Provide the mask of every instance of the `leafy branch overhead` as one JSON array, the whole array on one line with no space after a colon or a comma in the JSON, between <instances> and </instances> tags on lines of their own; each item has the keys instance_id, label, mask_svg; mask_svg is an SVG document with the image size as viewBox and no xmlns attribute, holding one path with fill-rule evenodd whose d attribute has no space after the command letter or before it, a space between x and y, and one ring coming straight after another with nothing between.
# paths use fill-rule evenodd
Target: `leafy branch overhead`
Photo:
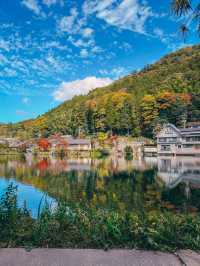
<instances>
[{"instance_id":1,"label":"leafy branch overhead","mask_svg":"<svg viewBox=\"0 0 200 266\"><path fill-rule=\"evenodd\" d=\"M173 0L172 3L172 10L174 14L178 17L182 17L185 18L185 23L181 25L180 29L183 35L185 36L189 30L189 24L192 22L194 22L196 27L197 32L200 38L200 2L196 1L188 0ZM195 1L195 5L194 3Z\"/></svg>"}]
</instances>

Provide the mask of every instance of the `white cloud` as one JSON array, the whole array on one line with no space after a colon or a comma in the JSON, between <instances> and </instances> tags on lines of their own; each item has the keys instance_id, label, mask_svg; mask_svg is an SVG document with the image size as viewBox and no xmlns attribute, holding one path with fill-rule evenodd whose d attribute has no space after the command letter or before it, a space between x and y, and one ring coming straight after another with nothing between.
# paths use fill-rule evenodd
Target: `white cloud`
<instances>
[{"instance_id":1,"label":"white cloud","mask_svg":"<svg viewBox=\"0 0 200 266\"><path fill-rule=\"evenodd\" d=\"M39 48L50 49L48 48L52 48L56 49L54 48L61 50L66 50L70 51L70 48L65 45L61 45L58 41L48 41L50 42L45 42L39 46L41 47Z\"/></svg>"},{"instance_id":2,"label":"white cloud","mask_svg":"<svg viewBox=\"0 0 200 266\"><path fill-rule=\"evenodd\" d=\"M144 34L145 32L145 23L149 17L153 16L151 9L147 4L140 4L138 0L123 0L119 1L113 0L101 0L103 1L95 0L86 0L83 5L83 11L86 16L93 14L95 14L97 18L104 20L107 23L113 26L115 26L121 29L125 29Z\"/></svg>"},{"instance_id":3,"label":"white cloud","mask_svg":"<svg viewBox=\"0 0 200 266\"><path fill-rule=\"evenodd\" d=\"M90 77L88 77L82 80L77 80L70 82L62 82L60 86L54 91L53 96L55 100L60 101L68 100L72 98L73 96L78 95L84 95L88 93L90 91L98 87L103 87L113 82L113 80L109 78L99 78L92 76Z\"/></svg>"},{"instance_id":4,"label":"white cloud","mask_svg":"<svg viewBox=\"0 0 200 266\"><path fill-rule=\"evenodd\" d=\"M2 64L2 66L8 63L10 61L2 54L0 54L0 67Z\"/></svg>"},{"instance_id":5,"label":"white cloud","mask_svg":"<svg viewBox=\"0 0 200 266\"><path fill-rule=\"evenodd\" d=\"M164 35L164 34L163 30L159 28L155 28L153 32L155 32L153 33L157 35L157 36L162 38Z\"/></svg>"},{"instance_id":6,"label":"white cloud","mask_svg":"<svg viewBox=\"0 0 200 266\"><path fill-rule=\"evenodd\" d=\"M69 35L67 39L70 42L75 46L84 48L88 47L92 47L96 45L95 43L94 36L94 31L91 27L87 27L87 17L78 12L77 8L74 7L70 9L69 16L65 16L61 18L57 21L57 28L59 32L62 35L66 33L70 34ZM82 57L87 56L85 50L80 53L84 56Z\"/></svg>"},{"instance_id":7,"label":"white cloud","mask_svg":"<svg viewBox=\"0 0 200 266\"><path fill-rule=\"evenodd\" d=\"M67 40L76 47L77 47L81 48L80 52L80 56L84 58L89 56L88 55L88 50L86 50L86 48L93 47L96 45L94 38L94 30L91 28L86 26L87 22L87 18L86 16L82 16L81 13L78 12L77 8L74 7L70 9L69 16L65 16L58 20L57 25L58 30L61 35L68 33L69 36L68 36Z\"/></svg>"},{"instance_id":8,"label":"white cloud","mask_svg":"<svg viewBox=\"0 0 200 266\"><path fill-rule=\"evenodd\" d=\"M30 101L31 100L27 97L23 97L25 98L22 98L22 102L26 105L28 105Z\"/></svg>"},{"instance_id":9,"label":"white cloud","mask_svg":"<svg viewBox=\"0 0 200 266\"><path fill-rule=\"evenodd\" d=\"M67 16L62 17L62 18L59 23L59 29L63 32L67 32L71 34L72 34L76 33L79 29L79 27L76 22L77 16L78 18L78 13L76 8L71 8L70 13L70 14L71 15Z\"/></svg>"},{"instance_id":10,"label":"white cloud","mask_svg":"<svg viewBox=\"0 0 200 266\"><path fill-rule=\"evenodd\" d=\"M124 42L120 44L119 47L121 49L125 51L132 51L133 49L132 45L130 43Z\"/></svg>"},{"instance_id":11,"label":"white cloud","mask_svg":"<svg viewBox=\"0 0 200 266\"><path fill-rule=\"evenodd\" d=\"M64 6L64 1L62 0L43 0L43 4L49 7L51 7L52 5L61 4L59 5Z\"/></svg>"},{"instance_id":12,"label":"white cloud","mask_svg":"<svg viewBox=\"0 0 200 266\"><path fill-rule=\"evenodd\" d=\"M114 77L118 78L122 76L126 73L126 69L123 67L117 67L115 68L111 71L113 76L116 76Z\"/></svg>"},{"instance_id":13,"label":"white cloud","mask_svg":"<svg viewBox=\"0 0 200 266\"><path fill-rule=\"evenodd\" d=\"M174 45L177 45L174 43L174 39L175 35L173 34L169 34L165 33L162 29L158 28L155 28L153 31L154 37L160 40L163 44L167 46L168 49L172 49L173 50Z\"/></svg>"},{"instance_id":14,"label":"white cloud","mask_svg":"<svg viewBox=\"0 0 200 266\"><path fill-rule=\"evenodd\" d=\"M2 73L3 77L16 77L17 75L17 74L16 70L6 67L5 67L3 72Z\"/></svg>"},{"instance_id":15,"label":"white cloud","mask_svg":"<svg viewBox=\"0 0 200 266\"><path fill-rule=\"evenodd\" d=\"M90 37L93 33L93 29L89 28L84 28L82 31L82 36L86 38Z\"/></svg>"},{"instance_id":16,"label":"white cloud","mask_svg":"<svg viewBox=\"0 0 200 266\"><path fill-rule=\"evenodd\" d=\"M95 12L100 12L106 9L107 8L109 8L112 4L116 2L116 0L104 0L100 1L96 0L92 1L94 0L86 0L83 5L83 12L87 15L93 14Z\"/></svg>"},{"instance_id":17,"label":"white cloud","mask_svg":"<svg viewBox=\"0 0 200 266\"><path fill-rule=\"evenodd\" d=\"M24 0L20 3L23 5L29 9L29 10L33 11L36 15L40 15L41 11L41 9L39 5L37 0Z\"/></svg>"},{"instance_id":18,"label":"white cloud","mask_svg":"<svg viewBox=\"0 0 200 266\"><path fill-rule=\"evenodd\" d=\"M95 54L102 53L103 51L103 49L102 48L98 46L94 46L91 50L91 52Z\"/></svg>"},{"instance_id":19,"label":"white cloud","mask_svg":"<svg viewBox=\"0 0 200 266\"><path fill-rule=\"evenodd\" d=\"M49 8L51 5L55 5L57 2L57 0L43 0L43 4L47 5Z\"/></svg>"},{"instance_id":20,"label":"white cloud","mask_svg":"<svg viewBox=\"0 0 200 266\"><path fill-rule=\"evenodd\" d=\"M99 72L101 75L108 75L115 79L117 79L123 76L128 73L127 69L126 69L123 67L116 67L110 70L104 69L100 69Z\"/></svg>"},{"instance_id":21,"label":"white cloud","mask_svg":"<svg viewBox=\"0 0 200 266\"><path fill-rule=\"evenodd\" d=\"M1 23L0 28L3 29L9 29L14 27L14 24L12 23Z\"/></svg>"},{"instance_id":22,"label":"white cloud","mask_svg":"<svg viewBox=\"0 0 200 266\"><path fill-rule=\"evenodd\" d=\"M10 48L9 42L6 41L2 39L0 41L0 49L2 49L8 52L9 52Z\"/></svg>"},{"instance_id":23,"label":"white cloud","mask_svg":"<svg viewBox=\"0 0 200 266\"><path fill-rule=\"evenodd\" d=\"M81 39L76 40L71 36L69 36L68 41L71 42L74 46L79 47L91 47L95 45L95 41L92 39L85 41Z\"/></svg>"},{"instance_id":24,"label":"white cloud","mask_svg":"<svg viewBox=\"0 0 200 266\"><path fill-rule=\"evenodd\" d=\"M88 56L89 54L87 50L86 49L82 49L80 52L80 56L83 58L89 57Z\"/></svg>"}]
</instances>

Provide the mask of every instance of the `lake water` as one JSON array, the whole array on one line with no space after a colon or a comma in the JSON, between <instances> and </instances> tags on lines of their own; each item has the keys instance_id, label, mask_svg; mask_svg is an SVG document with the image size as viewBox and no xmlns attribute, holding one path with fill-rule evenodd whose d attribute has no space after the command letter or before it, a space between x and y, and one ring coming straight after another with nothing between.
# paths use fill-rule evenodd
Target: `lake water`
<instances>
[{"instance_id":1,"label":"lake water","mask_svg":"<svg viewBox=\"0 0 200 266\"><path fill-rule=\"evenodd\" d=\"M53 206L58 202L64 200L70 204L77 203L90 205L91 207L96 207L108 209L115 209L119 211L124 209L132 211L143 210L148 212L158 210L162 211L167 210L175 212L189 212L196 213L200 211L200 158L192 157L162 157L140 158L128 161L123 158L106 158L105 160L77 159L72 160L51 158L34 158L30 155L22 159L0 157L0 195L2 195L7 187L11 182L18 187L18 203L20 207L25 203L31 211L33 216L37 216L38 206L46 201Z\"/></svg>"}]
</instances>

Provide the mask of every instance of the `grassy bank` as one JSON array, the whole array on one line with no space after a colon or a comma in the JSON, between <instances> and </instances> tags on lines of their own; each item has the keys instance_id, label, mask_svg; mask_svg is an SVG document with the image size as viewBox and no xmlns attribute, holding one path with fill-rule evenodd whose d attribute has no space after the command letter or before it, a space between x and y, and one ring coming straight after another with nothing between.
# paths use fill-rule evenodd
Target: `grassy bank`
<instances>
[{"instance_id":1,"label":"grassy bank","mask_svg":"<svg viewBox=\"0 0 200 266\"><path fill-rule=\"evenodd\" d=\"M49 205L41 210L38 206L38 215L37 219L33 219L26 207L22 208L17 208L17 203L16 188L10 185L0 201L0 247L54 247L77 248L137 248L155 250L163 250L172 251L178 249L200 249L200 216L188 214L176 214L168 212L161 213L159 212L146 213L118 212L110 210L95 209L87 207L75 206L70 207L65 203L60 204L57 208L51 211Z\"/></svg>"}]
</instances>

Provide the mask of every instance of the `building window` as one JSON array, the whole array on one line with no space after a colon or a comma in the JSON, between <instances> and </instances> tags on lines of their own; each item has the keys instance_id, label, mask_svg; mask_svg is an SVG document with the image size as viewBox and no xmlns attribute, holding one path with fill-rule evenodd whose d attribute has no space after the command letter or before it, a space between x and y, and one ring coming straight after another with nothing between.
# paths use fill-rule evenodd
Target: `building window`
<instances>
[{"instance_id":1,"label":"building window","mask_svg":"<svg viewBox=\"0 0 200 266\"><path fill-rule=\"evenodd\" d=\"M187 144L183 145L183 148L193 148L195 146L192 144Z\"/></svg>"},{"instance_id":2,"label":"building window","mask_svg":"<svg viewBox=\"0 0 200 266\"><path fill-rule=\"evenodd\" d=\"M170 151L170 145L162 145L161 147L161 151Z\"/></svg>"},{"instance_id":3,"label":"building window","mask_svg":"<svg viewBox=\"0 0 200 266\"><path fill-rule=\"evenodd\" d=\"M177 138L175 137L170 137L166 138L162 137L164 138L159 138L159 142L163 142L170 143L178 141L177 140Z\"/></svg>"},{"instance_id":4,"label":"building window","mask_svg":"<svg viewBox=\"0 0 200 266\"><path fill-rule=\"evenodd\" d=\"M186 137L186 142L199 142L200 140L200 136L194 136L190 137Z\"/></svg>"}]
</instances>

